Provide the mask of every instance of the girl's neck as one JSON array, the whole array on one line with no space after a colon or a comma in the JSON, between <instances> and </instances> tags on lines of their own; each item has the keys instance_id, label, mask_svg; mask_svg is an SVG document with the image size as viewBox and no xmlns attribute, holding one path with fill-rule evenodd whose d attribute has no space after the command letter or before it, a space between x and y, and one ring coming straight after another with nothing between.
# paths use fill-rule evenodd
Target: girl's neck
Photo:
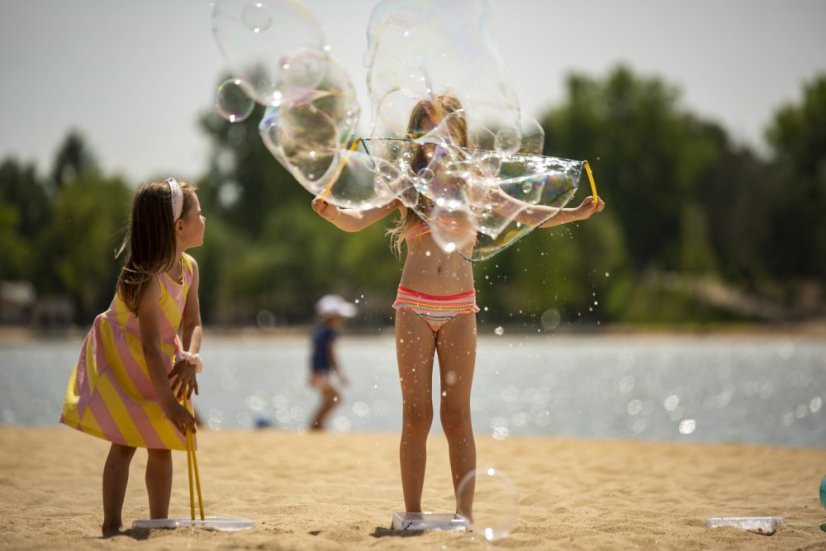
<instances>
[{"instance_id":1,"label":"girl's neck","mask_svg":"<svg viewBox=\"0 0 826 551\"><path fill-rule=\"evenodd\" d=\"M182 260L183 250L177 249L174 257L174 261L171 268L165 272L171 278L176 281L181 281L183 274L183 267Z\"/></svg>"}]
</instances>

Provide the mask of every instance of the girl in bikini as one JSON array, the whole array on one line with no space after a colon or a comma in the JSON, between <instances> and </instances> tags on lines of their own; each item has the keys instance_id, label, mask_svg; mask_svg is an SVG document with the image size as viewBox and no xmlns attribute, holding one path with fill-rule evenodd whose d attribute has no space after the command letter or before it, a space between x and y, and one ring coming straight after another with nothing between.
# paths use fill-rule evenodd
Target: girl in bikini
<instances>
[{"instance_id":1,"label":"girl in bikini","mask_svg":"<svg viewBox=\"0 0 826 551\"><path fill-rule=\"evenodd\" d=\"M341 209L317 197L312 204L314 210L322 217L344 231L356 232L381 220L398 209L400 214L397 225L389 231L397 252L405 242L407 252L395 303L395 331L397 359L403 402L403 422L400 447L400 466L406 512L420 512L426 462L426 440L433 420L432 383L434 357L438 356L441 388L440 420L447 439L457 513L472 519L473 491L457 493L462 478L476 468L476 449L471 420L470 400L477 345L476 304L472 265L467 259L474 243L467 245L468 250L444 251L434 242L430 228L414 211L397 200L384 206L364 211ZM423 100L413 107L407 133L412 139L430 131L447 117L449 139L459 147L468 147L467 125L461 103L453 96L437 96L433 101ZM594 204L590 196L579 207L563 209L540 227L550 227L563 223L586 219L605 207L601 200ZM418 150L410 165L414 174L428 165L434 148L425 145ZM427 212L432 202L420 194L416 211ZM534 216L542 207L533 208Z\"/></svg>"}]
</instances>

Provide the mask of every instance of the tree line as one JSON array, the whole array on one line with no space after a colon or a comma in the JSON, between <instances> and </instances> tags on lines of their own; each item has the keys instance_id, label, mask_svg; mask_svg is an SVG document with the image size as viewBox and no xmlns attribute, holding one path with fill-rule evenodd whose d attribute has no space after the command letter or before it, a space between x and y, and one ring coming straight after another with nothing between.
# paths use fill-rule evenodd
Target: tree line
<instances>
[{"instance_id":1,"label":"tree line","mask_svg":"<svg viewBox=\"0 0 826 551\"><path fill-rule=\"evenodd\" d=\"M589 160L608 209L587 222L534 232L490 260L475 264L482 323L522 325L540 330L617 322L651 323L800 320L826 315L826 225L820 221L826 209L826 74L802 85L800 101L778 108L765 131L770 152L762 155L733 140L722 126L683 109L679 90L657 77L640 76L620 65L603 77L570 74L565 99L542 115L546 155ZM260 111L241 123L229 124L209 108L197 122L209 140L213 154L196 183L207 220L206 245L192 251L202 267L201 299L204 322L216 325L277 325L311 321L313 303L323 294L336 291L359 303L361 313L356 323L387 326L392 320L391 304L402 265L389 249L385 230L391 222L347 235L313 214L309 204L312 197L273 159L260 140L257 127ZM74 323L86 324L111 301L119 265L112 254L122 238L134 183L103 173L80 133L70 131L46 174L10 156L0 163L0 281L30 281L39 297L64 296L74 305ZM588 193L584 180L575 202Z\"/></svg>"}]
</instances>

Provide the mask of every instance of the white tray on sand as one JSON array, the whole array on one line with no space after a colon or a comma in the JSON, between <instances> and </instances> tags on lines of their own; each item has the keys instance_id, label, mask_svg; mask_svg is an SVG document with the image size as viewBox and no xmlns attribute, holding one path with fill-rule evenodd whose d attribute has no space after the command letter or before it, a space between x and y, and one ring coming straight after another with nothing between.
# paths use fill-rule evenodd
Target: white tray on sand
<instances>
[{"instance_id":1,"label":"white tray on sand","mask_svg":"<svg viewBox=\"0 0 826 551\"><path fill-rule=\"evenodd\" d=\"M431 530L454 531L464 532L468 530L468 523L466 519L454 513L443 513L423 512L419 513L401 512L394 512L392 519L392 529L404 531L426 531Z\"/></svg>"},{"instance_id":2,"label":"white tray on sand","mask_svg":"<svg viewBox=\"0 0 826 551\"><path fill-rule=\"evenodd\" d=\"M207 517L203 520L181 519L170 518L164 519L142 519L133 521L132 529L162 529L195 528L225 532L232 532L253 529L255 524L253 520L241 518Z\"/></svg>"}]
</instances>

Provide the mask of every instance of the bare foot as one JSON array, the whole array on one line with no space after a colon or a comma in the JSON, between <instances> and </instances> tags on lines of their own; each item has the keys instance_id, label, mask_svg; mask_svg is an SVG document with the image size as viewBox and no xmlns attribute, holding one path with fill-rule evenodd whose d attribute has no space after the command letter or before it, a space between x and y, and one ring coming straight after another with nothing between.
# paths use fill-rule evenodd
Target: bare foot
<instances>
[{"instance_id":1,"label":"bare foot","mask_svg":"<svg viewBox=\"0 0 826 551\"><path fill-rule=\"evenodd\" d=\"M121 527L120 523L116 525L102 525L101 529L102 533L102 538L107 539L105 538L110 538L121 534Z\"/></svg>"}]
</instances>

